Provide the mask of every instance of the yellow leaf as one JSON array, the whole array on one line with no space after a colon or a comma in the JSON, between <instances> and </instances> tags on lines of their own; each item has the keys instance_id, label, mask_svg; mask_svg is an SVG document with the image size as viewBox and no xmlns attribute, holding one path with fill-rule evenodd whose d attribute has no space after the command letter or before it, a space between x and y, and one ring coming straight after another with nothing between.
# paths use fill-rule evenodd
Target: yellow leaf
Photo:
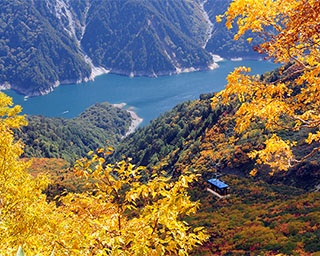
<instances>
[{"instance_id":1,"label":"yellow leaf","mask_svg":"<svg viewBox=\"0 0 320 256\"><path fill-rule=\"evenodd\" d=\"M224 15L217 15L216 17L216 21L217 23L221 23L223 16Z\"/></svg>"},{"instance_id":2,"label":"yellow leaf","mask_svg":"<svg viewBox=\"0 0 320 256\"><path fill-rule=\"evenodd\" d=\"M250 171L250 175L254 177L254 175L255 177L258 171L255 167L254 169Z\"/></svg>"}]
</instances>

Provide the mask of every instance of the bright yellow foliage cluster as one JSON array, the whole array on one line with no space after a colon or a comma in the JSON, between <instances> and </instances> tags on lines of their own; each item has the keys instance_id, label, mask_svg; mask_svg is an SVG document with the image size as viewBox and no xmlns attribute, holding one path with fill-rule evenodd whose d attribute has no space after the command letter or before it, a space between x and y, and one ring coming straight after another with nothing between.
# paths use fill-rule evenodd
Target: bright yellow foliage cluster
<instances>
[{"instance_id":1,"label":"bright yellow foliage cluster","mask_svg":"<svg viewBox=\"0 0 320 256\"><path fill-rule=\"evenodd\" d=\"M251 31L260 35L265 41L256 48L260 53L264 53L273 60L289 67L283 70L279 79L270 83L260 80L259 76L248 76L249 69L244 67L238 68L228 76L228 83L225 89L213 98L212 106L215 107L219 104L227 104L231 102L237 102L239 107L236 113L236 131L243 134L254 123L262 124L274 134L283 129L297 131L304 129L309 131L309 135L304 142L311 144L320 142L320 75L320 0L265 0L261 1L247 0L234 0L225 14L217 17L218 21L225 17L227 27L231 28L236 23L239 32L234 36L236 40L247 31ZM279 136L274 135L266 141L266 147L260 151L255 152L250 156L259 158L259 163L269 164L274 170L287 170L291 165L304 159L320 151L320 147L314 146L312 151L300 159L295 158L290 148L295 142L284 142Z\"/></svg>"},{"instance_id":2,"label":"bright yellow foliage cluster","mask_svg":"<svg viewBox=\"0 0 320 256\"><path fill-rule=\"evenodd\" d=\"M79 176L86 177L91 186L87 193L77 194L68 194L62 198L58 207L55 202L47 202L46 196L42 192L49 182L45 176L40 175L33 177L26 172L29 163L20 159L23 150L21 142L14 140L13 131L26 123L24 117L18 115L21 110L19 106L12 107L12 99L0 92L0 255L15 255L19 249L19 254L34 255L187 255L195 246L200 244L208 238L202 228L192 228L183 220L186 215L194 214L198 206L198 202L192 202L187 192L190 183L196 179L196 174L184 175L175 180L156 174L150 176L143 167L136 167L129 162L123 161L113 165L105 163L104 156L107 151L100 150L96 153L90 152L90 159L79 160L75 167L75 171Z\"/></svg>"},{"instance_id":3,"label":"bright yellow foliage cluster","mask_svg":"<svg viewBox=\"0 0 320 256\"><path fill-rule=\"evenodd\" d=\"M46 197L42 194L42 190L47 186L48 182L46 178L41 176L34 178L25 171L29 164L18 157L23 153L22 145L19 141L15 141L12 130L26 124L24 117L16 115L22 110L19 106L12 107L12 102L11 98L0 92L0 255L15 255L19 245L28 245L30 255L40 252L50 254L46 249L46 245L48 248L48 240L53 242L53 238L50 233L51 229L48 217L51 213L50 205L46 203ZM37 248L40 244L44 247L40 250L33 250L33 248Z\"/></svg>"},{"instance_id":4,"label":"bright yellow foliage cluster","mask_svg":"<svg viewBox=\"0 0 320 256\"><path fill-rule=\"evenodd\" d=\"M89 159L78 161L75 167L75 171L79 175L88 177L91 181L95 181L95 190L87 194L70 194L63 199L64 208L72 214L70 219L78 219L72 227L73 232L80 233L80 237L71 236L64 242L72 246L75 255L94 253L94 255L148 255L186 255L195 246L202 243L207 237L201 228L192 229L183 219L186 215L194 214L198 206L198 202L191 202L186 190L196 177L194 173L187 176L180 176L178 180L172 181L166 177L155 174L149 177L145 168L135 166L129 162L122 161L114 165L105 163L102 150L97 154L92 154Z\"/></svg>"}]
</instances>

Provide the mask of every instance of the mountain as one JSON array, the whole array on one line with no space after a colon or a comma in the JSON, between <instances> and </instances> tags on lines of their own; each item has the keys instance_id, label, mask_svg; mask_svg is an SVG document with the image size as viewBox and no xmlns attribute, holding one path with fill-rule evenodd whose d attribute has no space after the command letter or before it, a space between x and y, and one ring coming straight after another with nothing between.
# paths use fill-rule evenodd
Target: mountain
<instances>
[{"instance_id":1,"label":"mountain","mask_svg":"<svg viewBox=\"0 0 320 256\"><path fill-rule=\"evenodd\" d=\"M30 95L37 95L44 94L50 91L61 82L73 82L80 81L89 77L91 72L90 66L85 61L75 39L68 34L67 31L60 27L59 20L49 12L48 6L45 1L13 1L5 0L0 2L0 67L1 71L0 76L0 84L4 87L11 88L16 90L23 94Z\"/></svg>"},{"instance_id":2,"label":"mountain","mask_svg":"<svg viewBox=\"0 0 320 256\"><path fill-rule=\"evenodd\" d=\"M93 60L94 65L104 67L111 70L111 72L128 75L147 75L154 76L179 72L180 69L193 68L197 69L202 68L207 68L212 62L212 56L201 47L206 39L207 25L204 20L204 12L197 1L100 1L100 5L95 5L91 7L88 13L88 22L81 42L84 50Z\"/></svg>"},{"instance_id":3,"label":"mountain","mask_svg":"<svg viewBox=\"0 0 320 256\"><path fill-rule=\"evenodd\" d=\"M118 161L125 156L131 158L132 162L138 165L146 166L152 169L161 165L161 168L171 175L176 176L190 169L194 169L200 172L204 178L209 177L214 172L220 172L224 174L235 174L242 177L247 176L254 166L254 162L247 154L264 146L263 136L268 133L258 126L249 130L243 135L235 136L234 129L235 124L234 113L235 106L222 106L212 109L211 104L212 94L204 94L197 100L181 103L151 122L147 126L140 128L134 133L125 138L117 145L110 161ZM320 176L319 154L296 165L287 172L280 172L271 176L269 175L270 169L265 166L259 171L259 177L270 183L279 183L294 186L308 190L312 190L319 184ZM295 138L297 145L294 149L295 154L299 157L305 152L311 151L311 146L305 143L304 138L305 134L301 131L294 133L283 130L280 135L285 139ZM279 75L278 71L264 74L264 79L274 79Z\"/></svg>"},{"instance_id":4,"label":"mountain","mask_svg":"<svg viewBox=\"0 0 320 256\"><path fill-rule=\"evenodd\" d=\"M212 53L219 54L226 57L239 57L248 56L248 51L251 47L245 40L235 44L232 39L232 31L228 31L223 25L215 23L215 15L222 13L227 7L227 1L203 0L184 0L180 1L162 0L121 0L117 1L101 0L81 0L77 1L65 0L18 0L14 1L2 0L0 6L0 88L11 88L25 95L40 95L48 93L60 84L76 83L93 79L96 75L109 72L132 76L153 76L174 74L186 71L211 69L214 65Z\"/></svg>"},{"instance_id":5,"label":"mountain","mask_svg":"<svg viewBox=\"0 0 320 256\"><path fill-rule=\"evenodd\" d=\"M132 121L131 114L127 111L111 105L107 103L97 103L86 110L77 117L72 119L58 118L50 118L42 116L28 116L28 125L15 132L16 137L22 140L25 145L23 157L32 157L61 158L72 163L78 158L85 157L90 150L94 150L108 145L113 146L117 145L122 138L127 134Z\"/></svg>"}]
</instances>

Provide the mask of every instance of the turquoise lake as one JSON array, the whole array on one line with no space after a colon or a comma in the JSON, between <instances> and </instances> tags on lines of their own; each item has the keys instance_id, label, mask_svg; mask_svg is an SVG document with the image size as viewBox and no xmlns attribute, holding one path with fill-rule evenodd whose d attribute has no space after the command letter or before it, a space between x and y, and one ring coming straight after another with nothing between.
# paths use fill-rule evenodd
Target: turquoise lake
<instances>
[{"instance_id":1,"label":"turquoise lake","mask_svg":"<svg viewBox=\"0 0 320 256\"><path fill-rule=\"evenodd\" d=\"M146 125L153 119L182 102L199 98L200 94L205 93L216 92L222 90L226 84L226 80L227 74L231 72L236 66L245 66L252 67L252 74L260 74L274 69L279 66L273 63L265 61L223 61L219 63L219 68L209 71L193 72L170 76L164 76L156 78L138 77L133 78L111 74L107 74L96 77L94 81L85 83L77 84L62 85L57 88L50 94L38 97L32 97L27 99L11 90L4 91L13 98L14 104L20 104L23 108L23 113L30 115L42 115L50 117L59 117L72 118L78 115L91 105L100 102L108 102L112 104L119 103L127 103L126 107L133 108L138 115L143 119L142 126Z\"/></svg>"}]
</instances>

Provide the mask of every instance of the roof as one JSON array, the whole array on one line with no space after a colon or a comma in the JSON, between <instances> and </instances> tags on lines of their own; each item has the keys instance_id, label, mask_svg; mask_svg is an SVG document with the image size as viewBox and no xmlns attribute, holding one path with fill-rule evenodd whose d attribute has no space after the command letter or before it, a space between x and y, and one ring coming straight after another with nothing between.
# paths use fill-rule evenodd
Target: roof
<instances>
[{"instance_id":1,"label":"roof","mask_svg":"<svg viewBox=\"0 0 320 256\"><path fill-rule=\"evenodd\" d=\"M219 188L220 189L226 188L229 187L229 186L220 180L215 178L213 179L208 180L209 183Z\"/></svg>"}]
</instances>

